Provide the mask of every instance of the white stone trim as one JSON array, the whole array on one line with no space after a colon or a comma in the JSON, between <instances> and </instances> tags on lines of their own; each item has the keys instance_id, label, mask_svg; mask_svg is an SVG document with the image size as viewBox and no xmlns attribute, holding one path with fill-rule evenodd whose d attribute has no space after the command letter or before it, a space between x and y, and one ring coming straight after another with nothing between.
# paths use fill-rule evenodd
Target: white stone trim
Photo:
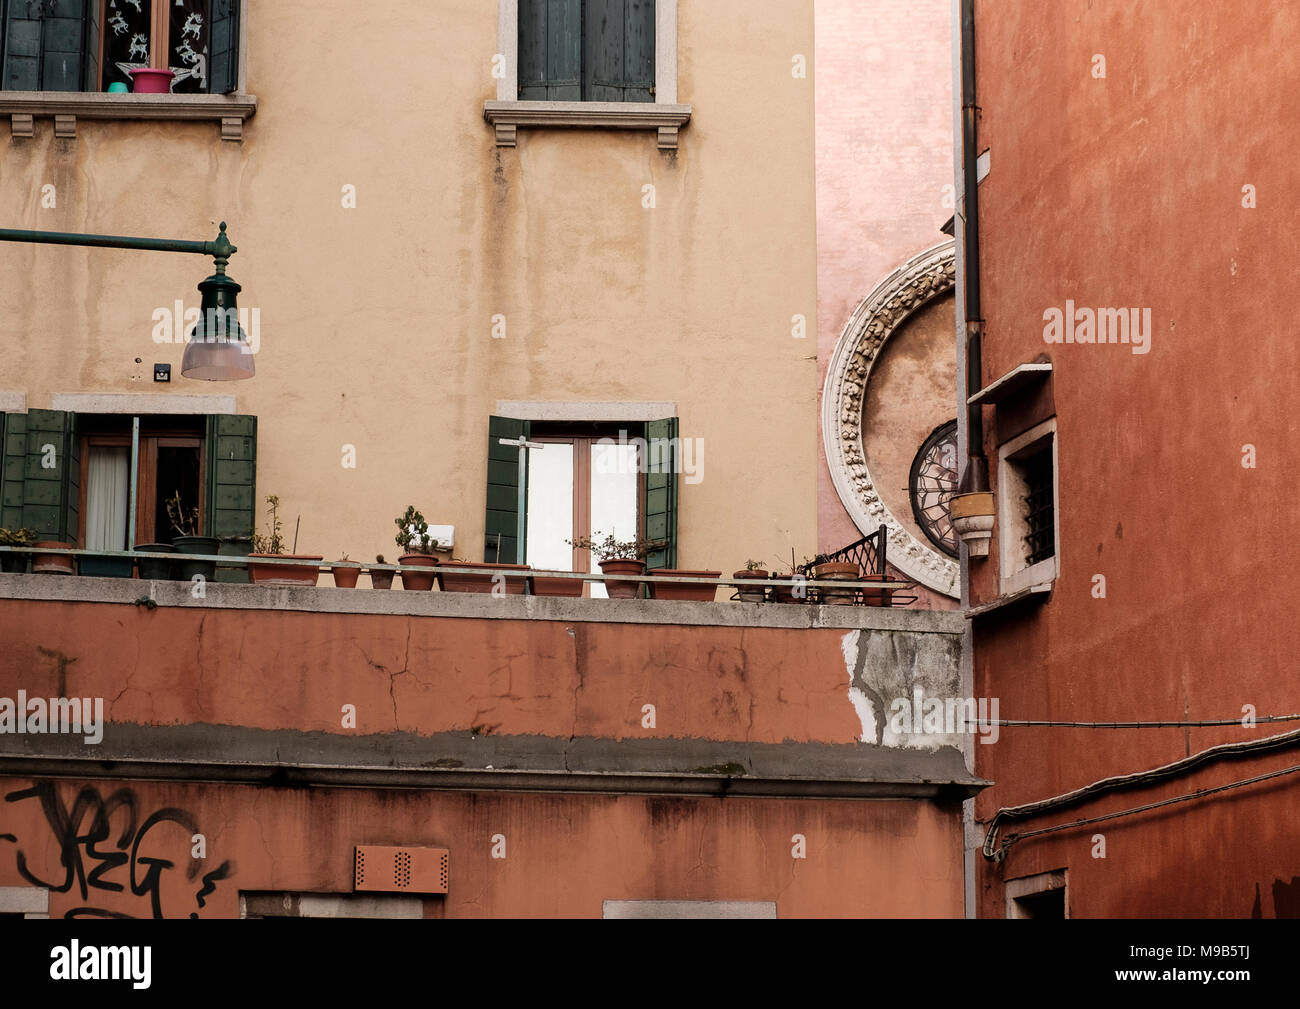
<instances>
[{"instance_id":1,"label":"white stone trim","mask_svg":"<svg viewBox=\"0 0 1300 1009\"><path fill-rule=\"evenodd\" d=\"M25 392L17 391L0 391L0 412L26 413L27 409L27 397Z\"/></svg>"},{"instance_id":2,"label":"white stone trim","mask_svg":"<svg viewBox=\"0 0 1300 1009\"><path fill-rule=\"evenodd\" d=\"M49 917L49 892L46 888L25 886L0 886L0 913L11 914L22 914L25 918L42 919Z\"/></svg>"},{"instance_id":3,"label":"white stone trim","mask_svg":"<svg viewBox=\"0 0 1300 1009\"><path fill-rule=\"evenodd\" d=\"M177 414L192 415L225 414L232 415L236 413L236 398L232 395L105 393L54 393L51 400L51 409L87 413L143 415L160 414Z\"/></svg>"},{"instance_id":4,"label":"white stone trim","mask_svg":"<svg viewBox=\"0 0 1300 1009\"><path fill-rule=\"evenodd\" d=\"M676 150L679 130L692 117L691 105L678 105L678 0L656 0L654 102L520 102L518 94L518 0L498 0L498 54L504 57L504 75L497 80L496 100L484 103L484 118L495 127L497 147L516 147L518 126L594 127L657 130L659 149Z\"/></svg>"},{"instance_id":5,"label":"white stone trim","mask_svg":"<svg viewBox=\"0 0 1300 1009\"><path fill-rule=\"evenodd\" d=\"M508 418L536 421L616 422L653 421L677 416L675 402L564 401L497 401L494 415Z\"/></svg>"},{"instance_id":6,"label":"white stone trim","mask_svg":"<svg viewBox=\"0 0 1300 1009\"><path fill-rule=\"evenodd\" d=\"M1004 597L1040 585L1050 585L1059 576L1060 546L1059 470L1056 431L1056 418L1052 417L999 446L996 497L998 516L997 521L999 548L999 594ZM1014 467L1014 457L1048 439L1052 441L1054 555L1031 566L1025 566L1023 538L1027 530L1025 522L1017 506L1023 495L1023 483Z\"/></svg>"},{"instance_id":7,"label":"white stone trim","mask_svg":"<svg viewBox=\"0 0 1300 1009\"><path fill-rule=\"evenodd\" d=\"M916 312L928 303L952 291L955 281L955 243L950 239L911 258L882 281L858 306L842 333L829 362L822 398L822 425L823 443L831 478L841 502L859 530L865 535L874 532L883 522L888 528L887 560L908 577L944 595L956 598L960 592L958 562L916 538L898 521L881 499L867 466L862 435L862 411L873 366L888 339Z\"/></svg>"}]
</instances>

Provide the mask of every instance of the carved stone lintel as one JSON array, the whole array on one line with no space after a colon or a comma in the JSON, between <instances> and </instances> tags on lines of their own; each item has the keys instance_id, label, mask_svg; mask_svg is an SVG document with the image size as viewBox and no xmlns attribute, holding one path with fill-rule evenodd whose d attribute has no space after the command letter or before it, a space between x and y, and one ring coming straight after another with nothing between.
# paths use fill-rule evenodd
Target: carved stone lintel
<instances>
[{"instance_id":1,"label":"carved stone lintel","mask_svg":"<svg viewBox=\"0 0 1300 1009\"><path fill-rule=\"evenodd\" d=\"M30 138L34 136L34 119L31 113L11 113L11 137L17 137Z\"/></svg>"},{"instance_id":2,"label":"carved stone lintel","mask_svg":"<svg viewBox=\"0 0 1300 1009\"><path fill-rule=\"evenodd\" d=\"M881 499L867 466L862 432L863 410L874 362L889 339L912 314L934 299L947 294L955 285L955 243L950 240L915 256L884 280L861 302L844 329L829 363L822 399L822 437L832 480L843 505L859 529L868 534L884 523L888 528L888 560L909 577L939 592L955 597L959 592L959 568L957 562L919 540L900 524Z\"/></svg>"},{"instance_id":3,"label":"carved stone lintel","mask_svg":"<svg viewBox=\"0 0 1300 1009\"><path fill-rule=\"evenodd\" d=\"M244 120L240 117L223 117L221 121L221 139L225 141L242 142L243 136L243 124Z\"/></svg>"},{"instance_id":4,"label":"carved stone lintel","mask_svg":"<svg viewBox=\"0 0 1300 1009\"><path fill-rule=\"evenodd\" d=\"M495 129L496 146L501 147L517 147L517 125L513 123L496 122Z\"/></svg>"},{"instance_id":5,"label":"carved stone lintel","mask_svg":"<svg viewBox=\"0 0 1300 1009\"><path fill-rule=\"evenodd\" d=\"M54 135L60 138L75 139L77 130L77 123L75 115L67 114L57 114L53 116L54 122Z\"/></svg>"}]
</instances>

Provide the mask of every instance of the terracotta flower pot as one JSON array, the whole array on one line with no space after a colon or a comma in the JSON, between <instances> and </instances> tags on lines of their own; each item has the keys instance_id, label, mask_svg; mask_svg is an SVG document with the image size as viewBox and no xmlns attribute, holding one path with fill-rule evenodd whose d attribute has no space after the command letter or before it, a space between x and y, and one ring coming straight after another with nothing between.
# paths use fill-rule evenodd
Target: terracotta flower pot
<instances>
[{"instance_id":1,"label":"terracotta flower pot","mask_svg":"<svg viewBox=\"0 0 1300 1009\"><path fill-rule=\"evenodd\" d=\"M394 576L394 572L389 570L370 568L368 572L370 576L373 589L382 590L386 590L391 589Z\"/></svg>"},{"instance_id":2,"label":"terracotta flower pot","mask_svg":"<svg viewBox=\"0 0 1300 1009\"><path fill-rule=\"evenodd\" d=\"M71 556L52 554L33 554L32 569L34 573L69 574L75 574L75 558ZM34 548L69 549L75 549L75 544L59 541L39 541L32 544Z\"/></svg>"},{"instance_id":3,"label":"terracotta flower pot","mask_svg":"<svg viewBox=\"0 0 1300 1009\"><path fill-rule=\"evenodd\" d=\"M129 71L132 78L132 89L135 94L169 94L175 73L168 69L142 68L136 68Z\"/></svg>"},{"instance_id":4,"label":"terracotta flower pot","mask_svg":"<svg viewBox=\"0 0 1300 1009\"><path fill-rule=\"evenodd\" d=\"M442 591L489 593L494 590L494 576L504 572L517 572L530 570L529 565L466 562L453 560L449 566L474 569L472 572L460 573L441 571L439 575ZM506 575L505 590L508 594L523 594L525 585L523 577Z\"/></svg>"},{"instance_id":5,"label":"terracotta flower pot","mask_svg":"<svg viewBox=\"0 0 1300 1009\"><path fill-rule=\"evenodd\" d=\"M857 563L843 562L827 562L814 567L813 576L814 580L847 581L857 581L862 577ZM853 589L828 589L824 588L819 590L819 598L822 603L828 605L853 605L855 593Z\"/></svg>"},{"instance_id":6,"label":"terracotta flower pot","mask_svg":"<svg viewBox=\"0 0 1300 1009\"><path fill-rule=\"evenodd\" d=\"M645 561L640 559L608 559L599 561L602 572L608 575L635 575L643 573L645 569ZM609 598L638 598L643 583L616 581L604 583Z\"/></svg>"},{"instance_id":7,"label":"terracotta flower pot","mask_svg":"<svg viewBox=\"0 0 1300 1009\"><path fill-rule=\"evenodd\" d=\"M537 596L580 597L583 591L584 581L575 578L571 579L552 577L538 574L533 577L534 592Z\"/></svg>"},{"instance_id":8,"label":"terracotta flower pot","mask_svg":"<svg viewBox=\"0 0 1300 1009\"><path fill-rule=\"evenodd\" d=\"M737 587L737 600L744 602L764 602L766 598L766 589L762 587L755 587L749 588ZM734 572L732 577L736 580L766 580L770 577L766 570L760 569L751 570L747 569Z\"/></svg>"},{"instance_id":9,"label":"terracotta flower pot","mask_svg":"<svg viewBox=\"0 0 1300 1009\"><path fill-rule=\"evenodd\" d=\"M665 600L711 602L715 599L718 586L688 582L678 583L655 583L651 585L654 599ZM676 569L658 569L650 573L656 576L679 576L693 578L720 578L721 571Z\"/></svg>"},{"instance_id":10,"label":"terracotta flower pot","mask_svg":"<svg viewBox=\"0 0 1300 1009\"><path fill-rule=\"evenodd\" d=\"M802 596L795 596L796 585L800 585L805 580L792 575L773 575L772 580L784 582L788 584L774 586L772 591L773 601L781 603L802 603L807 602L807 588L800 589Z\"/></svg>"},{"instance_id":11,"label":"terracotta flower pot","mask_svg":"<svg viewBox=\"0 0 1300 1009\"><path fill-rule=\"evenodd\" d=\"M324 558L320 555L294 555L251 553L249 571L253 583L271 586L290 587L317 586L319 574L319 564ZM301 561L301 565L277 564L256 564L257 559L269 559L285 561Z\"/></svg>"},{"instance_id":12,"label":"terracotta flower pot","mask_svg":"<svg viewBox=\"0 0 1300 1009\"><path fill-rule=\"evenodd\" d=\"M343 588L355 588L361 572L361 565L352 562L340 561L330 566L336 587Z\"/></svg>"},{"instance_id":13,"label":"terracotta flower pot","mask_svg":"<svg viewBox=\"0 0 1300 1009\"><path fill-rule=\"evenodd\" d=\"M403 589L407 591L430 591L437 577L436 572L432 570L424 571L404 570L400 572ZM422 554L407 554L398 557L398 564L404 568L425 568L432 569L437 567L438 559L434 556Z\"/></svg>"}]
</instances>

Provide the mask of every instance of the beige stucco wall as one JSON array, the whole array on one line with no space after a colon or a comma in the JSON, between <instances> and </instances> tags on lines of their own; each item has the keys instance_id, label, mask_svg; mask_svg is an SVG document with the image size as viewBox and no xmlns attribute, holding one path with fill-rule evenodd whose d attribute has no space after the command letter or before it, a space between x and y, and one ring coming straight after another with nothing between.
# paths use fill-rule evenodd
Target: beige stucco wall
<instances>
[{"instance_id":1,"label":"beige stucco wall","mask_svg":"<svg viewBox=\"0 0 1300 1009\"><path fill-rule=\"evenodd\" d=\"M153 343L151 313L182 297L190 308L211 261L175 254L0 245L0 389L25 391L34 409L59 392L235 392L240 412L260 417L258 494L278 493L288 524L303 515L299 551L364 558L392 551L392 518L412 502L433 522L456 524L458 557L481 558L487 419L499 399L676 401L683 436L704 439L704 480L681 488L680 565L734 569L747 558L813 554L816 539L817 391L812 77L791 77L792 55L813 55L812 0L769 0L758 20L744 0L680 0L678 98L696 109L675 156L658 151L653 132L520 130L517 149L497 149L481 108L496 95L490 64L497 47L497 4L488 0L396 0L381 19L340 0L252 4L247 20L247 88L261 103L241 143L222 142L216 124L80 121L76 140L54 139L50 119L38 120L35 139L0 139L0 221L5 227L207 239L224 218L239 249L229 273L245 287L239 303L262 310L257 377L248 383L209 385L179 378L182 347ZM151 382L152 362L172 362L172 385ZM57 208L41 209L41 186L56 185ZM507 339L491 339L491 318L506 315ZM807 340L790 337L795 313L807 318ZM356 210L340 206L343 185L356 186ZM341 467L343 445L356 446L357 469ZM656 186L654 210L641 206L645 184Z\"/></svg>"}]
</instances>

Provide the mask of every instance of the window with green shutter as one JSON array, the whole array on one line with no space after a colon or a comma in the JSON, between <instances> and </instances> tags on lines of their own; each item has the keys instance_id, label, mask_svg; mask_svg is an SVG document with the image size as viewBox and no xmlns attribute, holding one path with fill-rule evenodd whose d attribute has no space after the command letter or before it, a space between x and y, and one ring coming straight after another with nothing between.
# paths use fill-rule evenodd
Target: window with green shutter
<instances>
[{"instance_id":1,"label":"window with green shutter","mask_svg":"<svg viewBox=\"0 0 1300 1009\"><path fill-rule=\"evenodd\" d=\"M518 77L520 100L627 102L654 102L655 22L654 0L519 0Z\"/></svg>"},{"instance_id":2,"label":"window with green shutter","mask_svg":"<svg viewBox=\"0 0 1300 1009\"><path fill-rule=\"evenodd\" d=\"M256 500L256 467L257 417L248 415L216 415L207 417L206 434L206 534L220 538L251 537L254 532Z\"/></svg>"},{"instance_id":3,"label":"window with green shutter","mask_svg":"<svg viewBox=\"0 0 1300 1009\"><path fill-rule=\"evenodd\" d=\"M646 458L643 513L645 517L645 536L647 540L664 543L663 547L647 556L646 569L677 568L678 475L681 467L677 417L647 422L646 427Z\"/></svg>"},{"instance_id":4,"label":"window with green shutter","mask_svg":"<svg viewBox=\"0 0 1300 1009\"><path fill-rule=\"evenodd\" d=\"M484 561L491 563L522 563L517 559L521 553L521 529L526 536L526 508L521 513L520 504L521 487L526 494L527 461L521 474L519 442L528 440L530 428L529 421L493 416L489 420Z\"/></svg>"},{"instance_id":5,"label":"window with green shutter","mask_svg":"<svg viewBox=\"0 0 1300 1009\"><path fill-rule=\"evenodd\" d=\"M78 533L80 493L80 450L76 414L61 411L33 410L25 414L10 413L4 416L4 464L0 479L0 524L8 528L26 527L37 533L39 539L75 542Z\"/></svg>"}]
</instances>

